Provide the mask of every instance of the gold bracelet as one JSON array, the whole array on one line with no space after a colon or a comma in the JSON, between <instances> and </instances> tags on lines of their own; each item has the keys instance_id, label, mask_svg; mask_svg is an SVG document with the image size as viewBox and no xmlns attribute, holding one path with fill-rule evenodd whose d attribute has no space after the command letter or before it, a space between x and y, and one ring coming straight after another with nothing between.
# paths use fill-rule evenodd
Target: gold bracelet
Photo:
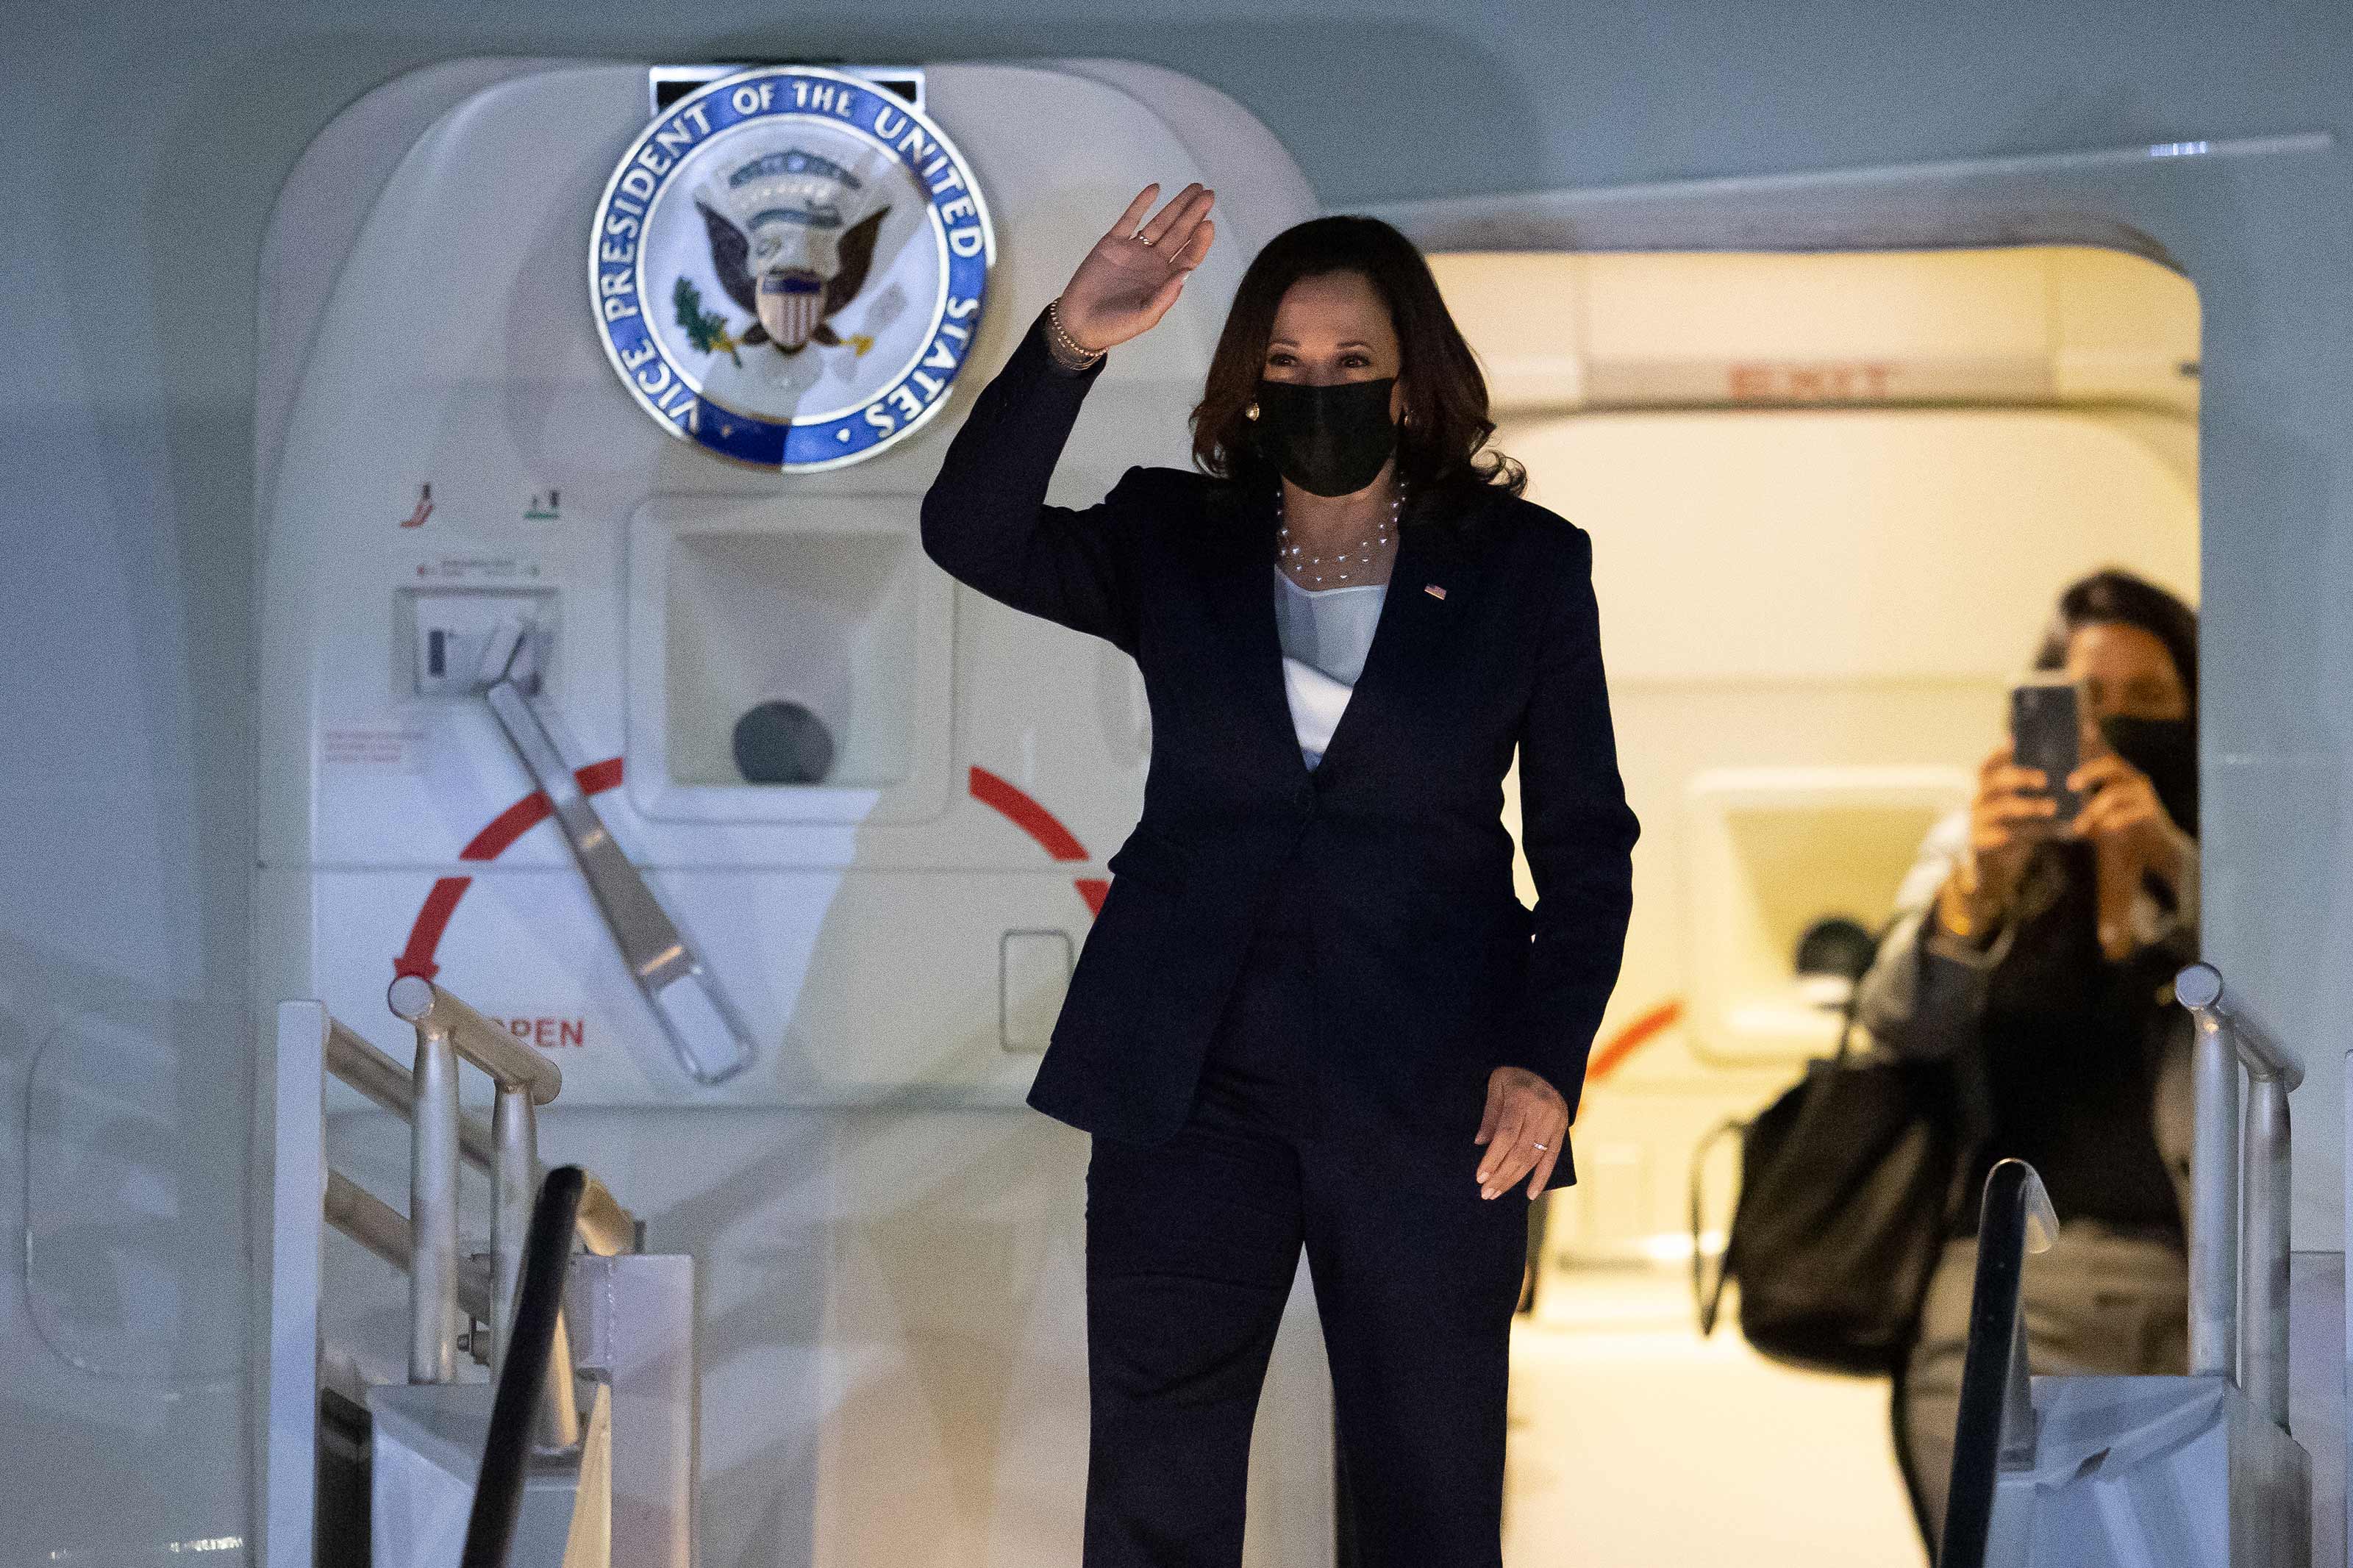
<instances>
[{"instance_id":1,"label":"gold bracelet","mask_svg":"<svg viewBox=\"0 0 2353 1568\"><path fill-rule=\"evenodd\" d=\"M1976 867L1957 868L1938 888L1934 912L1935 921L1951 936L1985 949L2008 916L2006 906L1998 903L1989 909L1983 904L1984 885Z\"/></svg>"},{"instance_id":2,"label":"gold bracelet","mask_svg":"<svg viewBox=\"0 0 2353 1568\"><path fill-rule=\"evenodd\" d=\"M1936 916L1947 932L1959 939L1969 940L1976 936L1977 923L1969 908L1969 896L1957 889L1949 881L1939 889Z\"/></svg>"},{"instance_id":3,"label":"gold bracelet","mask_svg":"<svg viewBox=\"0 0 2353 1568\"><path fill-rule=\"evenodd\" d=\"M1048 352L1050 361L1060 369L1071 374L1076 374L1091 370L1097 362L1095 358L1078 356L1066 348L1059 336L1050 334L1048 341Z\"/></svg>"},{"instance_id":4,"label":"gold bracelet","mask_svg":"<svg viewBox=\"0 0 2353 1568\"><path fill-rule=\"evenodd\" d=\"M1060 345L1067 348L1070 356L1075 356L1077 362L1073 368L1083 368L1103 358L1106 351L1087 349L1074 339L1063 325L1060 315L1059 296L1049 303L1047 314L1053 339ZM1063 356L1065 363L1071 363L1070 357Z\"/></svg>"}]
</instances>

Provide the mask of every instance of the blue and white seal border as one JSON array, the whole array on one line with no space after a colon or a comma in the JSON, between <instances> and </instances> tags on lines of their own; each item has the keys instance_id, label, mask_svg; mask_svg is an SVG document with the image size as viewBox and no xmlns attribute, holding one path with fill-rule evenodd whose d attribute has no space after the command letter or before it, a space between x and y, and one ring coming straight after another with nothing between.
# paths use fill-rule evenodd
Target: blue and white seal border
<instances>
[{"instance_id":1,"label":"blue and white seal border","mask_svg":"<svg viewBox=\"0 0 2353 1568\"><path fill-rule=\"evenodd\" d=\"M718 79L681 99L643 130L620 159L596 206L588 242L592 302L607 357L636 399L670 434L738 462L771 470L816 471L870 458L923 426L938 410L969 352L983 310L996 246L987 205L967 164L934 121L906 100L860 78L820 67L760 67ZM645 279L644 227L674 174L698 148L741 124L806 118L856 135L901 164L928 195L927 215L944 266L925 344L887 385L851 408L787 422L729 408L703 396L699 374L674 356L649 324L646 301L662 298Z\"/></svg>"}]
</instances>

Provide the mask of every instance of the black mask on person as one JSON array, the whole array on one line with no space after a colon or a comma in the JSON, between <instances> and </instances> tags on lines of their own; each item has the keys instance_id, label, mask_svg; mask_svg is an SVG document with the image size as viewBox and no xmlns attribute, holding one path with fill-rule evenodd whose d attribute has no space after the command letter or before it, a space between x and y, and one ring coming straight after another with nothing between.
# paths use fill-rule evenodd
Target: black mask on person
<instances>
[{"instance_id":1,"label":"black mask on person","mask_svg":"<svg viewBox=\"0 0 2353 1568\"><path fill-rule=\"evenodd\" d=\"M1395 449L1398 431L1388 412L1394 377L1318 385L1262 380L1257 393L1256 440L1261 455L1299 488L1322 497L1351 494L1370 485Z\"/></svg>"},{"instance_id":2,"label":"black mask on person","mask_svg":"<svg viewBox=\"0 0 2353 1568\"><path fill-rule=\"evenodd\" d=\"M2188 719L2154 719L2117 716L2101 720L2098 726L2108 746L2123 759L2148 777L2162 805L2177 826L2194 838L2199 833L2199 783L2195 724Z\"/></svg>"}]
</instances>

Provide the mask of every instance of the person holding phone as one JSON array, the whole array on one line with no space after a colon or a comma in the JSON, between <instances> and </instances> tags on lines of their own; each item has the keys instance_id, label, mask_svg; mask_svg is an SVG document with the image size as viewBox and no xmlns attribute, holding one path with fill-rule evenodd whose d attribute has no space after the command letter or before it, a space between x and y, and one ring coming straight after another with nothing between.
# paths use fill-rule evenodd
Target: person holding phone
<instances>
[{"instance_id":1,"label":"person holding phone","mask_svg":"<svg viewBox=\"0 0 2353 1568\"><path fill-rule=\"evenodd\" d=\"M1485 384L1422 257L1397 229L1367 216L1327 216L1275 235L1243 273L1192 418L1192 468L1134 468L1094 506L1048 505L1049 484L1089 391L1124 344L1155 328L1212 245L1212 194L1193 184L1157 206L1148 186L1103 234L975 403L922 506L922 542L935 563L990 599L1111 642L1139 664L1155 731L1141 819L1121 849L1029 1097L1031 1106L1092 1134L1084 1230L1091 1436L1082 1545L1086 1568L1234 1568L1241 1562L1248 1458L1260 1388L1303 1250L1313 1276L1335 1399L1344 1529L1363 1568L1499 1568L1509 1341L1533 1197L1573 1177L1567 1134L1628 927L1635 824L1616 765L1588 535L1521 495L1524 474L1490 450ZM1535 909L1515 898L1501 784L1515 753Z\"/></svg>"},{"instance_id":2,"label":"person holding phone","mask_svg":"<svg viewBox=\"0 0 2353 1568\"><path fill-rule=\"evenodd\" d=\"M1883 1049L1951 1062L1966 1157L1945 1251L1931 1278L1894 1407L1898 1449L1926 1539L1941 1531L1976 1259L1977 1195L1994 1161L2021 1157L2042 1173L2063 1224L2057 1247L2028 1260L2022 1288L2030 1363L2036 1373L2180 1373L2187 1342L2185 1230L2190 1138L2189 1016L2171 1001L2171 975L2197 953L2198 868L2196 613L2174 595L2125 571L2103 570L2066 588L2035 664L2046 676L2011 693L2011 733L1982 763L1969 806L1932 829L1897 899L1899 913L1857 990L1857 1020Z\"/></svg>"}]
</instances>

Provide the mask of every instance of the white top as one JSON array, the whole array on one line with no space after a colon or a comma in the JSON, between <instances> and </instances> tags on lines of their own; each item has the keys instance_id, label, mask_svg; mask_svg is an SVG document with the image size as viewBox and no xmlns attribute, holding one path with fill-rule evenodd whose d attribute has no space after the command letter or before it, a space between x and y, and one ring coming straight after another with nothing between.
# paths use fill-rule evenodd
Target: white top
<instances>
[{"instance_id":1,"label":"white top","mask_svg":"<svg viewBox=\"0 0 2353 1568\"><path fill-rule=\"evenodd\" d=\"M1277 566L1274 605L1283 659L1286 695L1304 762L1311 770L1319 763L1362 670L1386 595L1387 584L1351 584L1318 590L1305 589Z\"/></svg>"}]
</instances>

